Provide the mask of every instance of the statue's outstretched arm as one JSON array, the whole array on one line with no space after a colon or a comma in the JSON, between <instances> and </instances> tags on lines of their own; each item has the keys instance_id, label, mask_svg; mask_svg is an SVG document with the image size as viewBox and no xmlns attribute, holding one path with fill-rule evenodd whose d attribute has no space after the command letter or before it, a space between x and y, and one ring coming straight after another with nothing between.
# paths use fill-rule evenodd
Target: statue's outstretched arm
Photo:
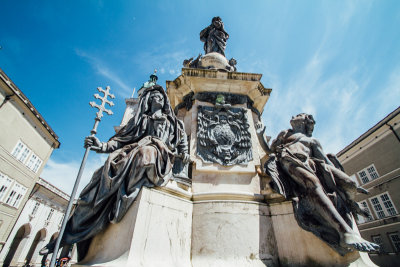
<instances>
[{"instance_id":1,"label":"statue's outstretched arm","mask_svg":"<svg viewBox=\"0 0 400 267\"><path fill-rule=\"evenodd\" d=\"M267 138L265 134L265 130L266 128L261 121L255 124L256 132L259 142L261 146L266 153L272 153L272 152L268 144L268 142Z\"/></svg>"}]
</instances>

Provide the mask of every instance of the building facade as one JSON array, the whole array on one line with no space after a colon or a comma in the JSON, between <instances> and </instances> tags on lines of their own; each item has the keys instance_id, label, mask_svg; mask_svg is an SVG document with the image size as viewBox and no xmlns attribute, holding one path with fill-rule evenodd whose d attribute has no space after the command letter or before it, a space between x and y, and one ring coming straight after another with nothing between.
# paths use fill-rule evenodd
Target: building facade
<instances>
[{"instance_id":1,"label":"building facade","mask_svg":"<svg viewBox=\"0 0 400 267\"><path fill-rule=\"evenodd\" d=\"M0 255L0 263L3 266L22 266L28 264L31 266L43 266L40 264L47 262L38 253L40 249L50 241L57 237L68 202L69 196L65 193L43 179L39 179L32 190L26 203Z\"/></svg>"},{"instance_id":2,"label":"building facade","mask_svg":"<svg viewBox=\"0 0 400 267\"><path fill-rule=\"evenodd\" d=\"M347 174L351 176L358 184L369 191L369 195L361 194L357 194L356 199L360 206L368 212L370 216L366 218L359 216L357 219L358 226L361 234L365 239L380 244L381 248L379 252L370 254L370 258L379 266L398 266L400 259L400 196L399 192L400 188L400 107L399 107L384 118L337 154Z\"/></svg>"},{"instance_id":3,"label":"building facade","mask_svg":"<svg viewBox=\"0 0 400 267\"><path fill-rule=\"evenodd\" d=\"M0 68L0 249L1 251L14 226L22 209L27 201L29 194L32 190L35 184L39 179L39 175L54 149L60 146L57 136L41 115L32 104L29 100L4 72Z\"/></svg>"}]
</instances>

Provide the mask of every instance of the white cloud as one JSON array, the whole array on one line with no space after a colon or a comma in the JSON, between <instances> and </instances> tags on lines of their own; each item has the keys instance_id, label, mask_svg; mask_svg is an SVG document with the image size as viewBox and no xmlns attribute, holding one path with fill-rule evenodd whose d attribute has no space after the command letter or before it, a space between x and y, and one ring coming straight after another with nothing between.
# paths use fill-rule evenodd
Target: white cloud
<instances>
[{"instance_id":1,"label":"white cloud","mask_svg":"<svg viewBox=\"0 0 400 267\"><path fill-rule=\"evenodd\" d=\"M342 23L342 27L349 24L349 23L356 12L360 12L361 11L367 13L369 12L371 8L374 1L372 0L367 1L365 0L347 0L349 1L341 2L346 6L340 10L342 11L336 15L338 15L338 20Z\"/></svg>"},{"instance_id":2,"label":"white cloud","mask_svg":"<svg viewBox=\"0 0 400 267\"><path fill-rule=\"evenodd\" d=\"M297 75L293 76L283 89L282 82L276 83L278 87L273 90L270 100L267 106L268 112L263 116L266 122L268 134L275 138L280 131L291 127L289 121L292 116L302 112L312 114L316 119L317 123L314 136L320 140L326 153L332 152L335 153L341 149L350 141L348 136L355 136L360 124L365 123L367 121L355 120L357 116L351 114L358 114L362 111L358 108L360 101L360 92L367 86L369 81L365 80L361 82L354 79L358 69L351 66L340 73L335 72L329 73L327 65L333 58L333 53L325 52L322 46L309 60L303 69L300 69Z\"/></svg>"},{"instance_id":3,"label":"white cloud","mask_svg":"<svg viewBox=\"0 0 400 267\"><path fill-rule=\"evenodd\" d=\"M375 88L379 93L375 100L374 98L374 103L370 103L376 108L375 113L383 118L383 116L387 115L388 111L388 107L390 107L394 110L395 108L399 106L400 94L400 66L395 69L395 70L391 72L386 83L383 84L382 88ZM384 105L381 104L384 103Z\"/></svg>"},{"instance_id":4,"label":"white cloud","mask_svg":"<svg viewBox=\"0 0 400 267\"><path fill-rule=\"evenodd\" d=\"M177 74L179 74L182 67L183 60L192 57L196 54L192 52L188 52L188 49L180 50L176 50L175 51L176 47L181 47L181 44L187 42L184 38L183 40L178 40L172 43L158 45L146 51L143 51L135 55L132 59L133 63L139 65L141 69L150 71L154 70L154 68L158 69L160 74L167 74L166 79L172 79Z\"/></svg>"},{"instance_id":5,"label":"white cloud","mask_svg":"<svg viewBox=\"0 0 400 267\"><path fill-rule=\"evenodd\" d=\"M56 186L69 195L71 194L79 169L81 162L76 161L62 162L58 162L54 160L50 159L47 163L41 175L41 177L52 184ZM75 198L77 198L82 189L88 184L94 171L103 165L108 155L91 153L87 161L78 189L77 194Z\"/></svg>"},{"instance_id":6,"label":"white cloud","mask_svg":"<svg viewBox=\"0 0 400 267\"><path fill-rule=\"evenodd\" d=\"M77 55L87 60L92 66L99 74L116 83L122 90L115 90L116 92L121 94L123 97L127 97L131 94L132 90L129 86L124 83L120 77L106 67L104 63L99 59L84 52L78 49L75 50L75 51Z\"/></svg>"}]
</instances>

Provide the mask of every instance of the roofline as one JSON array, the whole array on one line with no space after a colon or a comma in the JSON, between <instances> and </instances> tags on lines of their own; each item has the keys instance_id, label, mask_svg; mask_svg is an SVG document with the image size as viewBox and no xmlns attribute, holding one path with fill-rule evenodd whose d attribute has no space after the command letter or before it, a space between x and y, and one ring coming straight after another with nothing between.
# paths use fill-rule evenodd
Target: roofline
<instances>
[{"instance_id":1,"label":"roofline","mask_svg":"<svg viewBox=\"0 0 400 267\"><path fill-rule=\"evenodd\" d=\"M0 67L0 78L5 82L12 91L25 105L31 112L36 118L40 124L42 124L49 134L54 138L55 142L55 148L59 148L60 146L59 138L52 128L50 126L39 112L25 95L4 72Z\"/></svg>"},{"instance_id":2,"label":"roofline","mask_svg":"<svg viewBox=\"0 0 400 267\"><path fill-rule=\"evenodd\" d=\"M56 192L52 191L54 193L58 195L68 201L69 201L70 197L70 195L65 192L56 186L55 186L51 183L41 177L39 177L39 180L35 183L37 184L45 187L50 190L50 189L45 186L45 184L47 184L52 187L56 189L57 190L58 190L63 194L66 196L61 195ZM67 196L67 198L64 197Z\"/></svg>"},{"instance_id":3,"label":"roofline","mask_svg":"<svg viewBox=\"0 0 400 267\"><path fill-rule=\"evenodd\" d=\"M337 157L339 157L341 156L355 146L365 139L378 129L383 126L389 121L400 113L400 106L390 113L380 121L368 130L355 140L343 149L337 153Z\"/></svg>"}]
</instances>

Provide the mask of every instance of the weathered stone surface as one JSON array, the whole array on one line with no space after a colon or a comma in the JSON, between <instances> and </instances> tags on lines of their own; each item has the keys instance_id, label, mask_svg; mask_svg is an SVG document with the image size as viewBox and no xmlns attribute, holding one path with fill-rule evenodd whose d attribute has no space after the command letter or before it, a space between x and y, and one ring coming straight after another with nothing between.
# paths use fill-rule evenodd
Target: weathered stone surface
<instances>
[{"instance_id":1,"label":"weathered stone surface","mask_svg":"<svg viewBox=\"0 0 400 267\"><path fill-rule=\"evenodd\" d=\"M223 267L228 267L237 266L244 267L257 266L261 267L270 266L278 266L278 257L275 245L276 243L268 207L264 204L246 201L208 201L194 202L193 209L192 263L194 267L214 266Z\"/></svg>"},{"instance_id":2,"label":"weathered stone surface","mask_svg":"<svg viewBox=\"0 0 400 267\"><path fill-rule=\"evenodd\" d=\"M174 108L178 105L183 102L183 97L191 93L210 92L217 93L222 92L248 96L253 102L254 108L261 114L272 90L264 87L260 81L262 76L262 74L234 72L223 72L215 70L201 69L194 69L184 68L182 70L182 74L173 81L167 81L167 91L171 104L172 108Z\"/></svg>"},{"instance_id":3,"label":"weathered stone surface","mask_svg":"<svg viewBox=\"0 0 400 267\"><path fill-rule=\"evenodd\" d=\"M363 239L353 228L354 220L352 215L365 213L353 199L356 193L368 193L367 191L357 186L354 181L343 172L339 162L335 159L336 167L328 158L323 151L319 141L312 137L315 121L311 115L301 113L291 119L292 128L281 132L271 145L271 151L276 154L271 154L265 165L265 170L272 178L272 187L288 199L292 199L295 212L296 219L302 228L313 233L324 241L343 256L354 250L369 252L377 250L379 246Z\"/></svg>"},{"instance_id":4,"label":"weathered stone surface","mask_svg":"<svg viewBox=\"0 0 400 267\"><path fill-rule=\"evenodd\" d=\"M107 229L96 236L92 241L87 255L84 260L74 266L83 266L128 267L151 266L180 267L187 267L191 266L190 261L192 222L192 202L173 195L153 189L143 188L137 199L123 219L117 224L111 224Z\"/></svg>"},{"instance_id":5,"label":"weathered stone surface","mask_svg":"<svg viewBox=\"0 0 400 267\"><path fill-rule=\"evenodd\" d=\"M247 104L247 108L249 109L257 115L260 121L261 114L254 106L254 102L246 95L229 93L225 92L200 92L195 94L194 92L191 92L183 97L183 102L177 105L174 109L175 114L178 114L179 109L186 108L186 110L190 110L192 108L194 100L197 100L213 104L215 104L217 100L217 97L223 97L226 104L234 105L243 104Z\"/></svg>"},{"instance_id":6,"label":"weathered stone surface","mask_svg":"<svg viewBox=\"0 0 400 267\"><path fill-rule=\"evenodd\" d=\"M280 266L284 267L291 266L328 266L343 267L347 266L356 267L377 267L369 258L367 253L363 252L354 251L342 256L320 239L311 233L302 229L297 223L294 214L291 200L279 203L270 204L270 209L274 232L276 239L277 252L279 256ZM354 223L353 231L358 231Z\"/></svg>"}]
</instances>

